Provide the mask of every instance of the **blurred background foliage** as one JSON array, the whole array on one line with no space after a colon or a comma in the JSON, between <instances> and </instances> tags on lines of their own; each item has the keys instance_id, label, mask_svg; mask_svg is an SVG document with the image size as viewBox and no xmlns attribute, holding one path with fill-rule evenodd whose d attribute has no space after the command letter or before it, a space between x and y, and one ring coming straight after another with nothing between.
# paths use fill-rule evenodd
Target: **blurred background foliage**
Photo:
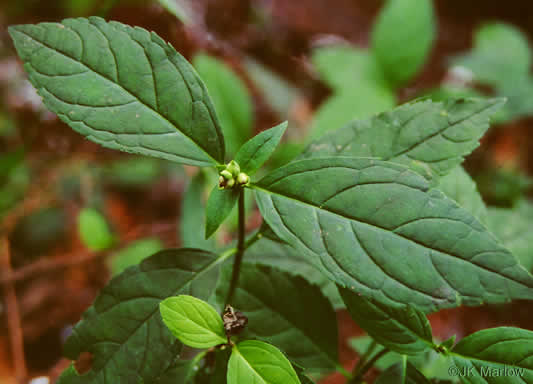
<instances>
[{"instance_id":1,"label":"blurred background foliage","mask_svg":"<svg viewBox=\"0 0 533 384\"><path fill-rule=\"evenodd\" d=\"M234 214L210 241L203 238L205 201L217 178L215 172L110 151L84 140L45 109L25 75L6 32L6 25L60 20L67 17L98 15L155 31L189 59L207 85L221 121L230 156L251 136L284 120L290 120L286 136L266 168L277 167L295 158L310 141L355 119L364 119L410 100L430 98L436 101L451 97L506 97L509 101L496 117L480 148L438 187L472 211L518 258L527 269L533 270L533 238L527 234L533 223L533 208L530 201L532 178L533 81L531 66L533 4L529 1L389 0L300 0L57 0L53 1L19 0L3 2L0 8L0 233L9 239L15 288L19 302L29 375L53 377L66 365L59 352L66 333L109 278L164 247L191 246L218 250L233 241L232 234L237 222ZM249 259L301 274L322 287L337 308L342 307L334 287L304 261L267 237L250 249ZM459 308L453 316L446 314L431 320L440 324L443 340L447 333L467 334L487 312L466 310L471 323L465 324ZM0 332L0 383L13 383L7 330ZM519 308L490 308L491 317L505 314L514 325L523 326ZM248 198L249 230L257 229L262 221ZM420 362L419 369L438 370L443 365L428 358ZM343 363L353 358L354 350L345 345ZM351 344L356 351L363 350L364 339ZM0 307L2 322L7 315L4 305ZM484 319L477 328L488 327Z\"/></svg>"}]
</instances>

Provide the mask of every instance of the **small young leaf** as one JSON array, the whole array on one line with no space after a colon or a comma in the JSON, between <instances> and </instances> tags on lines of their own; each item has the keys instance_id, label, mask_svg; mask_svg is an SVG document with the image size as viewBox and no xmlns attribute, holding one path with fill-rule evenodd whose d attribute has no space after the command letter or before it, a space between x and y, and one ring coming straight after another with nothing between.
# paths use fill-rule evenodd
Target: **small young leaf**
<instances>
[{"instance_id":1,"label":"small young leaf","mask_svg":"<svg viewBox=\"0 0 533 384\"><path fill-rule=\"evenodd\" d=\"M403 86L413 75L417 73L424 64L429 53L435 36L435 20L432 0L388 0L378 17L372 33L372 50L391 84L395 87Z\"/></svg>"},{"instance_id":2,"label":"small young leaf","mask_svg":"<svg viewBox=\"0 0 533 384\"><path fill-rule=\"evenodd\" d=\"M206 209L206 217L205 238L208 239L215 232L225 219L229 216L239 197L239 194L244 192L241 188L225 189L221 189L217 186L215 186L212 191L207 202Z\"/></svg>"},{"instance_id":3,"label":"small young leaf","mask_svg":"<svg viewBox=\"0 0 533 384\"><path fill-rule=\"evenodd\" d=\"M71 335L65 343L65 355L74 361L83 352L90 352L93 356L92 370L80 377L73 368L67 372L61 384L79 384L86 383L103 384L109 382L108 377L120 377L125 382L137 383L141 380L146 383L152 382L168 369L181 349L181 343L175 338L164 324L159 313L159 303L166 298L178 294L192 294L197 297L206 299L210 297L217 282L219 265L228 255L217 256L206 251L189 249L163 250L140 263L140 265L131 267L110 281L84 315L81 321L75 326Z\"/></svg>"},{"instance_id":4,"label":"small young leaf","mask_svg":"<svg viewBox=\"0 0 533 384\"><path fill-rule=\"evenodd\" d=\"M244 383L265 384L301 384L299 379L294 369L288 360L278 349L271 345L260 341L252 340L248 340L240 343L233 347L232 353L229 361L227 377L228 384L240 384Z\"/></svg>"},{"instance_id":5,"label":"small young leaf","mask_svg":"<svg viewBox=\"0 0 533 384\"><path fill-rule=\"evenodd\" d=\"M231 305L249 318L245 333L250 337L266 341L279 347L291 360L312 371L333 371L338 363L337 346L337 325L335 313L331 305L321 292L319 287L310 284L302 278L272 268L247 264L242 264L238 287L233 298ZM230 275L222 279L216 293L221 297L225 297L229 284Z\"/></svg>"},{"instance_id":6,"label":"small young leaf","mask_svg":"<svg viewBox=\"0 0 533 384\"><path fill-rule=\"evenodd\" d=\"M113 243L113 238L106 220L96 209L86 208L80 212L78 219L78 228L80 236L83 242L90 250L97 251L103 250L110 247Z\"/></svg>"},{"instance_id":7,"label":"small young leaf","mask_svg":"<svg viewBox=\"0 0 533 384\"><path fill-rule=\"evenodd\" d=\"M464 373L461 377L464 383L497 384L495 383L518 384L533 382L533 331L509 327L500 327L480 331L468 336L463 339L452 349L451 354L458 370Z\"/></svg>"},{"instance_id":8,"label":"small young leaf","mask_svg":"<svg viewBox=\"0 0 533 384\"><path fill-rule=\"evenodd\" d=\"M160 303L160 310L163 321L173 334L177 338L184 344L196 348L209 348L217 345L226 343L227 339L225 336L224 327L221 316L216 312L214 308L207 303L194 297L186 295L182 295L175 297L171 297L166 299Z\"/></svg>"},{"instance_id":9,"label":"small young leaf","mask_svg":"<svg viewBox=\"0 0 533 384\"><path fill-rule=\"evenodd\" d=\"M483 200L477 189L476 184L462 166L457 166L450 171L450 173L442 177L439 181L437 188L443 192L450 198L457 202L457 204L467 210L481 222L486 224L487 220L487 209Z\"/></svg>"},{"instance_id":10,"label":"small young leaf","mask_svg":"<svg viewBox=\"0 0 533 384\"><path fill-rule=\"evenodd\" d=\"M323 136L308 147L302 157L346 156L371 157L404 164L410 167L417 165L421 168L427 168L429 174L434 173L443 176L463 161L463 157L467 155L479 145L479 140L488 128L490 116L503 105L504 99L459 99L442 102L421 101L406 104L366 120L356 120L342 128Z\"/></svg>"},{"instance_id":11,"label":"small young leaf","mask_svg":"<svg viewBox=\"0 0 533 384\"><path fill-rule=\"evenodd\" d=\"M339 286L339 290L349 312L354 321L379 343L396 352L409 355L416 354L432 348L436 345L433 343L431 327L425 315L421 312L408 305L384 305L376 301L367 299L361 295Z\"/></svg>"},{"instance_id":12,"label":"small young leaf","mask_svg":"<svg viewBox=\"0 0 533 384\"><path fill-rule=\"evenodd\" d=\"M246 86L240 78L222 61L211 56L201 54L194 57L193 64L195 68L206 85L218 115L226 144L226 148L229 155L235 154L238 149L252 133L253 121L253 108L252 101Z\"/></svg>"},{"instance_id":13,"label":"small young leaf","mask_svg":"<svg viewBox=\"0 0 533 384\"><path fill-rule=\"evenodd\" d=\"M394 365L390 367L379 376L376 380L375 384L430 384L430 381L414 366L404 359L404 361L399 362Z\"/></svg>"},{"instance_id":14,"label":"small young leaf","mask_svg":"<svg viewBox=\"0 0 533 384\"><path fill-rule=\"evenodd\" d=\"M264 131L263 131L248 141L240 148L235 157L235 161L239 164L241 171L250 175L257 171L268 159L275 150L283 135L287 127L288 122L284 122L275 127Z\"/></svg>"},{"instance_id":15,"label":"small young leaf","mask_svg":"<svg viewBox=\"0 0 533 384\"><path fill-rule=\"evenodd\" d=\"M186 164L202 166L215 165L224 161L224 141L214 109L204 84L187 61L160 37L141 28L133 28L117 22L107 22L97 17L68 19L60 23L43 23L35 25L21 25L9 27L9 31L19 55L24 62L31 82L37 89L47 107L75 130L91 140L108 148L166 159Z\"/></svg>"},{"instance_id":16,"label":"small young leaf","mask_svg":"<svg viewBox=\"0 0 533 384\"><path fill-rule=\"evenodd\" d=\"M304 255L329 278L340 285L387 304L407 303L425 312L464 305L479 305L483 303L500 303L515 299L533 299L533 277L520 265L512 254L500 245L488 231L469 213L458 206L441 192L430 187L424 178L400 165L366 158L324 157L293 162L269 174L256 184L252 184L262 216L275 234Z\"/></svg>"}]
</instances>

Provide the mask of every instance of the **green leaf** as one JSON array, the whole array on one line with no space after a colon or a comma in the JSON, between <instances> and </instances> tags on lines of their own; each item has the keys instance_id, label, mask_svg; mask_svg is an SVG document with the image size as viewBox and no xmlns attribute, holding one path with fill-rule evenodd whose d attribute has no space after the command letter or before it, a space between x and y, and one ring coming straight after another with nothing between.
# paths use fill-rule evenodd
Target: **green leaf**
<instances>
[{"instance_id":1,"label":"green leaf","mask_svg":"<svg viewBox=\"0 0 533 384\"><path fill-rule=\"evenodd\" d=\"M372 32L372 49L388 80L394 87L398 87L409 81L422 67L426 61L435 37L435 20L432 0L388 0L378 17Z\"/></svg>"},{"instance_id":2,"label":"green leaf","mask_svg":"<svg viewBox=\"0 0 533 384\"><path fill-rule=\"evenodd\" d=\"M433 342L431 326L424 313L421 312L408 305L384 305L374 300L367 299L361 295L339 286L339 290L349 312L354 321L372 337L375 341L396 352L409 355L416 354L435 347Z\"/></svg>"},{"instance_id":3,"label":"green leaf","mask_svg":"<svg viewBox=\"0 0 533 384\"><path fill-rule=\"evenodd\" d=\"M488 231L475 218L437 190L431 189L424 178L400 165L366 158L326 157L293 162L269 174L258 183L251 186L255 190L259 208L267 223L277 236L303 254L329 278L340 285L387 304L409 303L418 309L429 312L461 305L475 305L506 302L512 299L533 299L533 277L519 265L515 257L498 243Z\"/></svg>"},{"instance_id":4,"label":"green leaf","mask_svg":"<svg viewBox=\"0 0 533 384\"><path fill-rule=\"evenodd\" d=\"M487 223L488 227L503 244L517 257L521 264L529 271L533 270L533 245L531 237L531 229L533 225L533 215L531 212L532 207L531 203L524 202L511 209L490 207L488 211L488 219Z\"/></svg>"},{"instance_id":5,"label":"green leaf","mask_svg":"<svg viewBox=\"0 0 533 384\"><path fill-rule=\"evenodd\" d=\"M215 232L225 219L229 216L239 197L239 194L244 192L241 188L221 189L217 186L215 186L212 191L207 202L206 209L206 221L205 238L208 239Z\"/></svg>"},{"instance_id":6,"label":"green leaf","mask_svg":"<svg viewBox=\"0 0 533 384\"><path fill-rule=\"evenodd\" d=\"M346 91L353 87L363 86L364 87L375 86L387 87L386 80L383 73L379 67L374 56L366 50L361 49L347 45L332 45L319 48L313 51L311 59L312 63L319 74L321 79L335 90L342 91ZM360 100L352 100L356 103Z\"/></svg>"},{"instance_id":7,"label":"green leaf","mask_svg":"<svg viewBox=\"0 0 533 384\"><path fill-rule=\"evenodd\" d=\"M85 208L80 213L78 217L78 230L83 243L92 251L100 251L109 248L113 243L114 239L106 220L102 214L96 210L91 208Z\"/></svg>"},{"instance_id":8,"label":"green leaf","mask_svg":"<svg viewBox=\"0 0 533 384\"><path fill-rule=\"evenodd\" d=\"M240 384L244 383L265 384L301 384L296 373L288 360L278 349L271 345L260 341L252 340L248 340L240 343L233 347L232 353L229 361L227 378L228 384Z\"/></svg>"},{"instance_id":9,"label":"green leaf","mask_svg":"<svg viewBox=\"0 0 533 384\"><path fill-rule=\"evenodd\" d=\"M281 240L272 232L271 235L274 238L269 238L270 234L262 233L261 238L246 250L246 262L248 263L269 266L276 268L293 275L300 276L312 284L320 286L322 292L329 300L333 305L335 309L344 308L344 303L340 296L336 285L323 274L316 266L311 263L309 259Z\"/></svg>"},{"instance_id":10,"label":"green leaf","mask_svg":"<svg viewBox=\"0 0 533 384\"><path fill-rule=\"evenodd\" d=\"M179 295L181 296L171 297L166 299L160 303L160 311L165 325L170 329L174 336L180 340L183 344L196 348L209 348L217 345L226 343L227 341L221 316L217 313L215 309L207 303L194 297L186 295Z\"/></svg>"},{"instance_id":11,"label":"green leaf","mask_svg":"<svg viewBox=\"0 0 533 384\"><path fill-rule=\"evenodd\" d=\"M363 119L392 108L396 105L396 100L392 91L386 88L375 85L354 85L353 88L335 94L324 103L315 114L311 123L310 132L311 138L315 139L328 132L342 127L354 119Z\"/></svg>"},{"instance_id":12,"label":"green leaf","mask_svg":"<svg viewBox=\"0 0 533 384\"><path fill-rule=\"evenodd\" d=\"M155 34L138 27L133 28L117 22L105 22L102 18L92 17L88 19L67 19L60 23L43 23L35 25L19 25L8 28L32 84L36 87L46 106L75 130L89 139L108 148L166 159L190 165L207 166L224 162L224 141L214 109L203 83L193 69L182 56Z\"/></svg>"},{"instance_id":13,"label":"green leaf","mask_svg":"<svg viewBox=\"0 0 533 384\"><path fill-rule=\"evenodd\" d=\"M404 359L404 360L390 367L379 376L376 380L375 384L430 384L430 381L419 371L414 366Z\"/></svg>"},{"instance_id":14,"label":"green leaf","mask_svg":"<svg viewBox=\"0 0 533 384\"><path fill-rule=\"evenodd\" d=\"M84 375L77 375L73 369L66 374L61 384L96 383L107 383L110 377L118 377L129 383L150 382L166 371L181 349L181 345L164 324L159 313L159 303L167 297L179 294L189 294L206 300L211 295L216 284L218 275L218 266L233 253L227 252L219 256L202 250L186 249L162 251L143 261L140 265L128 268L121 274L113 279L101 292L91 307L87 310L82 319L74 328L65 345L65 355L74 361L83 352L90 352L93 356L92 370Z\"/></svg>"},{"instance_id":15,"label":"green leaf","mask_svg":"<svg viewBox=\"0 0 533 384\"><path fill-rule=\"evenodd\" d=\"M205 83L211 96L219 118L226 143L228 154L235 154L239 148L252 133L253 121L253 108L252 101L246 86L243 82L224 62L206 54L201 54L194 57L193 64L198 73Z\"/></svg>"},{"instance_id":16,"label":"green leaf","mask_svg":"<svg viewBox=\"0 0 533 384\"><path fill-rule=\"evenodd\" d=\"M338 363L337 346L337 325L335 313L331 305L317 286L311 284L302 278L278 270L263 266L243 264L240 272L239 283L231 305L238 310L243 312L249 319L246 329L246 335L251 338L255 338L266 341L280 348L291 360L310 370L317 371L333 371ZM217 294L224 298L229 286L230 275L222 279Z\"/></svg>"},{"instance_id":17,"label":"green leaf","mask_svg":"<svg viewBox=\"0 0 533 384\"><path fill-rule=\"evenodd\" d=\"M206 219L205 196L206 189L216 183L216 179L211 180L205 172L199 172L191 180L185 192L182 202L182 209L178 224L181 241L184 247L195 247L203 249L214 250L216 245L214 238L206 239L205 234Z\"/></svg>"},{"instance_id":18,"label":"green leaf","mask_svg":"<svg viewBox=\"0 0 533 384\"><path fill-rule=\"evenodd\" d=\"M477 30L474 39L474 47L471 52L458 57L454 60L454 64L463 66L469 68L475 75L475 77L478 82L499 87L504 86L508 83L514 83L516 79L521 79L525 77L529 74L531 65L531 53L527 38L519 29L511 25L502 23L491 23L483 26Z\"/></svg>"},{"instance_id":19,"label":"green leaf","mask_svg":"<svg viewBox=\"0 0 533 384\"><path fill-rule=\"evenodd\" d=\"M146 238L135 241L112 255L109 262L112 276L115 276L123 272L128 267L139 264L144 259L162 250L164 245L159 238Z\"/></svg>"},{"instance_id":20,"label":"green leaf","mask_svg":"<svg viewBox=\"0 0 533 384\"><path fill-rule=\"evenodd\" d=\"M467 155L479 145L479 140L488 128L489 117L504 104L502 99L458 99L435 103L428 100L410 103L365 120L357 120L334 132L329 133L311 144L304 153L302 157L347 156L372 157L420 168L430 176L432 172L443 176L463 161L463 157Z\"/></svg>"},{"instance_id":21,"label":"green leaf","mask_svg":"<svg viewBox=\"0 0 533 384\"><path fill-rule=\"evenodd\" d=\"M235 161L239 164L241 171L246 173L249 175L257 171L268 159L272 155L280 141L287 127L288 122L284 122L275 127L264 131L255 136L244 144L239 150L235 157Z\"/></svg>"},{"instance_id":22,"label":"green leaf","mask_svg":"<svg viewBox=\"0 0 533 384\"><path fill-rule=\"evenodd\" d=\"M490 384L494 383L519 384L533 382L533 331L509 327L500 327L480 331L468 336L460 341L453 349L451 354L456 365L464 374L460 378L465 383L485 383Z\"/></svg>"},{"instance_id":23,"label":"green leaf","mask_svg":"<svg viewBox=\"0 0 533 384\"><path fill-rule=\"evenodd\" d=\"M198 371L199 367L199 360L204 357L204 353L200 353L191 360L179 360L175 362L172 366L163 373L160 379L155 382L158 384L169 384L186 383L190 383L193 379Z\"/></svg>"},{"instance_id":24,"label":"green leaf","mask_svg":"<svg viewBox=\"0 0 533 384\"><path fill-rule=\"evenodd\" d=\"M442 177L439 181L438 189L445 193L450 198L457 202L457 204L467 210L481 222L486 224L487 220L487 209L478 191L475 183L461 165L452 169L449 174Z\"/></svg>"}]
</instances>

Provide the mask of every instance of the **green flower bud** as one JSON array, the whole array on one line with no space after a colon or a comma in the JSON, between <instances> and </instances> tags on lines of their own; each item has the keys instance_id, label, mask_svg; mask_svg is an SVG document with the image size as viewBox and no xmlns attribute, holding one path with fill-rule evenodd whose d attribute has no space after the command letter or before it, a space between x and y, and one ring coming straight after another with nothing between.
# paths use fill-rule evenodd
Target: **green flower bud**
<instances>
[{"instance_id":1,"label":"green flower bud","mask_svg":"<svg viewBox=\"0 0 533 384\"><path fill-rule=\"evenodd\" d=\"M231 174L228 170L224 170L220 172L220 174L224 179L228 180L233 179L233 177L232 172Z\"/></svg>"},{"instance_id":2,"label":"green flower bud","mask_svg":"<svg viewBox=\"0 0 533 384\"><path fill-rule=\"evenodd\" d=\"M241 171L237 177L237 183L240 185L246 185L249 183L250 179L250 178L246 173L242 173Z\"/></svg>"},{"instance_id":3,"label":"green flower bud","mask_svg":"<svg viewBox=\"0 0 533 384\"><path fill-rule=\"evenodd\" d=\"M219 176L219 189L224 189L224 188L226 184L226 180L223 176Z\"/></svg>"},{"instance_id":4,"label":"green flower bud","mask_svg":"<svg viewBox=\"0 0 533 384\"><path fill-rule=\"evenodd\" d=\"M240 166L233 160L227 165L226 170L228 171L234 176L232 177L237 177L240 172Z\"/></svg>"},{"instance_id":5,"label":"green flower bud","mask_svg":"<svg viewBox=\"0 0 533 384\"><path fill-rule=\"evenodd\" d=\"M235 179L231 178L233 179L228 180L226 184L226 188L232 188L235 184Z\"/></svg>"}]
</instances>

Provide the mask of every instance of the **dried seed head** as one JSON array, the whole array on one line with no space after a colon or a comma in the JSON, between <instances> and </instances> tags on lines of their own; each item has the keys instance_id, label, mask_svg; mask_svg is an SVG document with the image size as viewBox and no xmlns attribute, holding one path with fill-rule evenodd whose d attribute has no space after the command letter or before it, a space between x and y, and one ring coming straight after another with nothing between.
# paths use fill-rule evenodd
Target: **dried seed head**
<instances>
[{"instance_id":1,"label":"dried seed head","mask_svg":"<svg viewBox=\"0 0 533 384\"><path fill-rule=\"evenodd\" d=\"M222 316L225 332L228 338L234 335L238 334L243 331L246 326L248 322L248 318L243 314L239 311L235 311L230 305L227 305Z\"/></svg>"}]
</instances>

